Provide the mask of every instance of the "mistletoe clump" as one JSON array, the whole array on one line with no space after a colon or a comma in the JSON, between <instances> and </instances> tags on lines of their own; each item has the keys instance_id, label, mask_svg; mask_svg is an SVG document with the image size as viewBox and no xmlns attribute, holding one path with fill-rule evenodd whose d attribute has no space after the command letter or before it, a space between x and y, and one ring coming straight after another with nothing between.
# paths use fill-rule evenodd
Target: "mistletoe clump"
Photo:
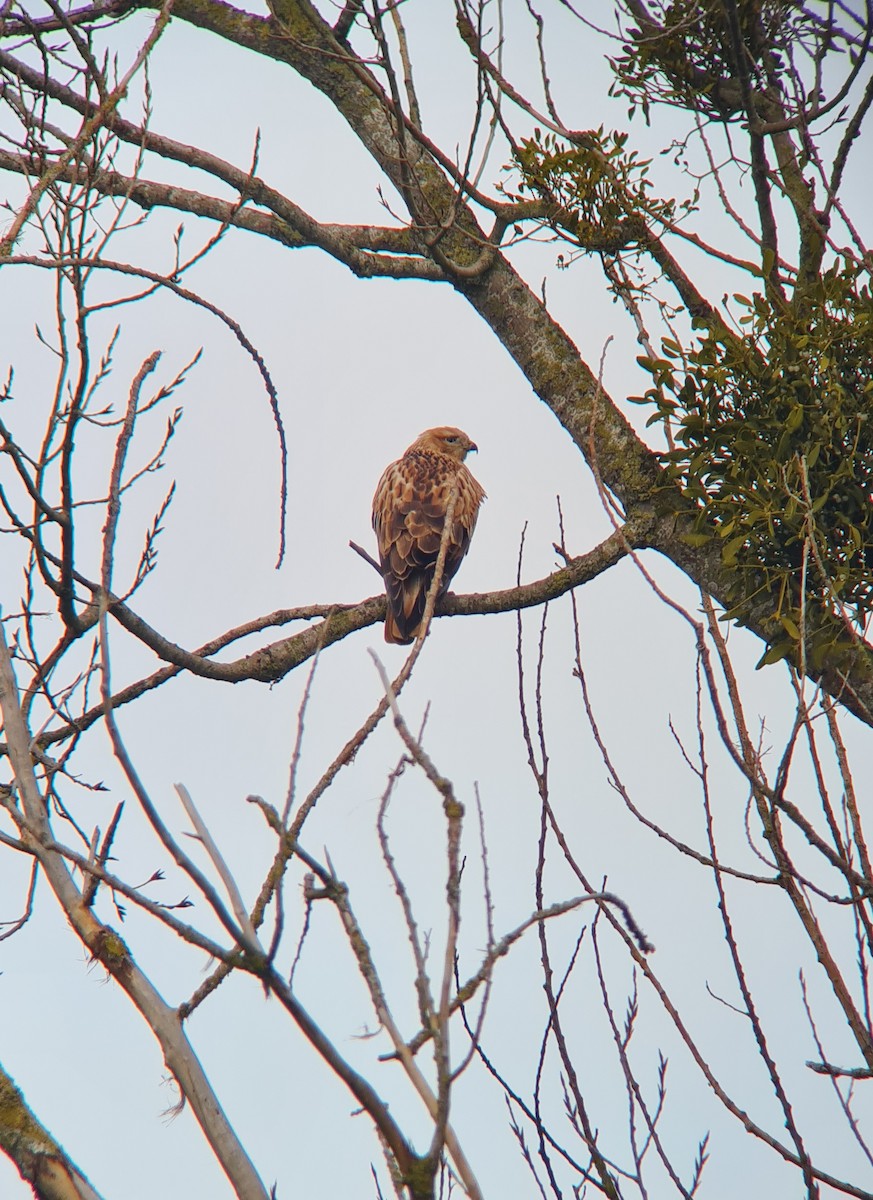
<instances>
[{"instance_id":1,"label":"mistletoe clump","mask_svg":"<svg viewBox=\"0 0 873 1200\"><path fill-rule=\"evenodd\" d=\"M654 420L670 428L673 448L663 454L668 474L696 508L690 540L720 539L724 564L735 569L734 605L727 615L742 620L765 594L775 597L773 615L785 635L772 642L764 662L795 655L802 639L808 660L816 667L866 628L873 605L873 309L867 272L847 261L833 266L788 304L762 295L734 297L743 310L741 335L709 328L688 353L670 338L662 341L663 358L639 360L652 376L653 386L642 399L655 404ZM821 632L836 613L845 635Z\"/></svg>"},{"instance_id":2,"label":"mistletoe clump","mask_svg":"<svg viewBox=\"0 0 873 1200\"><path fill-rule=\"evenodd\" d=\"M822 24L816 14L789 0L737 0L728 6L721 0L655 0L646 7L624 2L621 6L632 19L623 27L624 44L620 53L609 60L615 77L610 94L629 99L629 118L641 111L647 122L655 101L693 111L721 123L742 119L745 109L739 80L745 77L750 86L765 92L799 44L813 44Z\"/></svg>"},{"instance_id":3,"label":"mistletoe clump","mask_svg":"<svg viewBox=\"0 0 873 1200\"><path fill-rule=\"evenodd\" d=\"M614 253L637 241L644 231L646 219L672 220L677 209L674 201L654 198L648 173L650 162L627 148L628 134L621 132L601 129L577 133L569 140L538 128L515 148L509 170L520 177L514 190L504 186L501 190L528 215L536 214L560 239L583 249Z\"/></svg>"}]
</instances>

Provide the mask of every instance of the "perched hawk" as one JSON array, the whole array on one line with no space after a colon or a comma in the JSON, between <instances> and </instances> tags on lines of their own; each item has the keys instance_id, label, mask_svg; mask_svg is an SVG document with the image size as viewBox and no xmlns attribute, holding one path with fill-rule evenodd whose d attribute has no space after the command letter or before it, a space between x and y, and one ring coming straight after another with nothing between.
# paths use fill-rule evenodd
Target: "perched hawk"
<instances>
[{"instance_id":1,"label":"perched hawk","mask_svg":"<svg viewBox=\"0 0 873 1200\"><path fill-rule=\"evenodd\" d=\"M385 624L385 641L408 645L418 636L429 589L433 579L453 483L457 479L458 491L438 599L444 595L467 550L485 493L463 463L467 453L478 448L464 432L452 427L438 427L422 433L400 459L384 470L373 499L373 520L388 603Z\"/></svg>"}]
</instances>

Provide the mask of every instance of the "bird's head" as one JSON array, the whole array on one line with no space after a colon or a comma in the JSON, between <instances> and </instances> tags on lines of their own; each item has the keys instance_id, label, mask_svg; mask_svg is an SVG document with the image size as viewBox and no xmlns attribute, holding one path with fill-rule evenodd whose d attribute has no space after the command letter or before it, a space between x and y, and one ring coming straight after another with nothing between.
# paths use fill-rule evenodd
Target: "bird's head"
<instances>
[{"instance_id":1,"label":"bird's head","mask_svg":"<svg viewBox=\"0 0 873 1200\"><path fill-rule=\"evenodd\" d=\"M407 452L421 452L439 454L453 459L461 464L468 453L477 451L478 447L462 430L446 426L433 428L422 433L410 447Z\"/></svg>"}]
</instances>

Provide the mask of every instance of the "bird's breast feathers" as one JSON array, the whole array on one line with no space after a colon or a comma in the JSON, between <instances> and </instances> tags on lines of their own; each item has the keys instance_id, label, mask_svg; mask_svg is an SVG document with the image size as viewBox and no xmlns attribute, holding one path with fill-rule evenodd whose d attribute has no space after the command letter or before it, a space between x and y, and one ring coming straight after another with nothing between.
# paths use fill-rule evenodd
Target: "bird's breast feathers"
<instances>
[{"instance_id":1,"label":"bird's breast feathers","mask_svg":"<svg viewBox=\"0 0 873 1200\"><path fill-rule=\"evenodd\" d=\"M453 517L451 541L461 540L465 531L468 541L474 530L480 505L485 496L484 491L465 466L441 455L415 451L392 463L384 472L376 491L373 508L373 521L379 543L380 552L387 550L391 543L408 536L421 544L420 549L436 555L444 522L456 479L458 490ZM431 546L435 534L436 546Z\"/></svg>"}]
</instances>

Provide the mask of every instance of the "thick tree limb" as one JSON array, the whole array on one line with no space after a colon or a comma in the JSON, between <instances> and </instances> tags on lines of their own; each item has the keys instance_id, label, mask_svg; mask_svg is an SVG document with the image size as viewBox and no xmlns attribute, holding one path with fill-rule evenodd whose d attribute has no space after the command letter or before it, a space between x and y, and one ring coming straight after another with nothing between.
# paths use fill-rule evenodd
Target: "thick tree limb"
<instances>
[{"instance_id":1,"label":"thick tree limb","mask_svg":"<svg viewBox=\"0 0 873 1200\"><path fill-rule=\"evenodd\" d=\"M640 440L566 334L506 258L488 238L442 168L408 132L390 99L366 65L357 60L307 0L275 0L271 19L242 12L218 0L176 0L175 16L250 50L288 64L328 97L411 207L417 228L410 234L489 325L608 488L631 514L656 507L674 515L655 529L648 544L662 552L725 607L731 602L732 571L721 563L717 534L702 548L685 541L692 509L666 479L655 454ZM873 724L873 660L869 646L859 641L846 666L826 668L817 678L826 690L867 723ZM746 625L767 642L779 637L782 629L772 620L778 598L764 594L750 609ZM275 678L294 665L284 654L267 647L256 664L262 678ZM119 10L157 7L157 0L128 0ZM335 641L355 618L345 613L327 642ZM733 80L730 102L741 111L742 97L739 83ZM756 92L756 111L763 120L780 115L764 109ZM647 15L643 4L639 6L643 23Z\"/></svg>"},{"instance_id":2,"label":"thick tree limb","mask_svg":"<svg viewBox=\"0 0 873 1200\"><path fill-rule=\"evenodd\" d=\"M168 1006L132 958L121 936L97 920L91 908L84 904L81 893L61 855L49 848L54 840L48 818L48 810L34 774L30 736L19 706L17 685L3 630L0 622L0 701L10 760L26 821L34 831L31 849L40 862L53 891L74 931L96 960L100 962L132 1000L159 1042L167 1067L178 1082L218 1160L225 1171L240 1200L267 1200L267 1193L241 1143L237 1139L182 1028L175 1010Z\"/></svg>"},{"instance_id":3,"label":"thick tree limb","mask_svg":"<svg viewBox=\"0 0 873 1200\"><path fill-rule=\"evenodd\" d=\"M132 635L149 647L167 666L113 694L113 711L184 672L204 678L234 683L252 679L275 683L322 649L361 629L385 620L385 598L381 594L355 604L317 605L274 612L231 630L194 651L188 651L171 642L120 601L111 596L107 612ZM596 577L626 555L629 547L646 545L651 535L651 518L647 516L628 523L592 551L572 559L555 572L539 581L502 591L465 595L448 594L437 607L436 616L470 616L515 611L521 608L539 606ZM240 639L269 628L303 620L316 620L317 624L238 659L227 662L217 661L213 656ZM36 741L44 749L83 731L103 718L103 704L97 704L77 718L74 723L47 729ZM9 750L0 742L0 756Z\"/></svg>"},{"instance_id":4,"label":"thick tree limb","mask_svg":"<svg viewBox=\"0 0 873 1200\"><path fill-rule=\"evenodd\" d=\"M100 1196L44 1126L36 1118L11 1078L0 1068L0 1148L16 1166L22 1178L30 1184L37 1200L100 1200Z\"/></svg>"},{"instance_id":5,"label":"thick tree limb","mask_svg":"<svg viewBox=\"0 0 873 1200\"><path fill-rule=\"evenodd\" d=\"M319 248L341 262L360 278L385 277L442 281L445 277L439 267L418 255L408 231L389 227L344 225L317 222L297 206L271 189L248 186L240 180L241 200L253 199L256 191L261 199L254 201L272 208L270 213L245 207L238 201L228 201L194 190L105 170L70 165L55 174L59 181L87 184L103 196L129 200L145 210L162 207L188 213L271 238L289 248ZM39 175L40 163L27 156L0 149L0 168L27 177Z\"/></svg>"}]
</instances>

